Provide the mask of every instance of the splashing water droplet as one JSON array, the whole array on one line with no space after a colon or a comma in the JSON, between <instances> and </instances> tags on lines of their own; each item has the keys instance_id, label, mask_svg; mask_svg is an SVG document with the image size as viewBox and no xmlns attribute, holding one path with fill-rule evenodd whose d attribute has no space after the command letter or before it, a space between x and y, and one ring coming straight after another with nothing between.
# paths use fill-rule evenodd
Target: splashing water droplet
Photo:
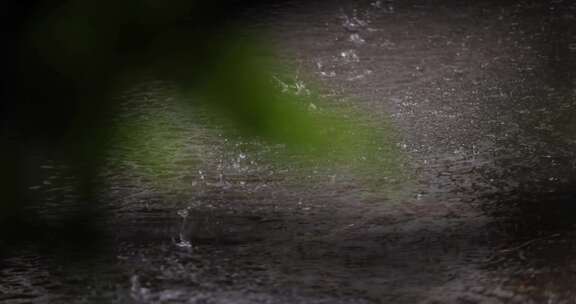
<instances>
[{"instance_id":1,"label":"splashing water droplet","mask_svg":"<svg viewBox=\"0 0 576 304\"><path fill-rule=\"evenodd\" d=\"M368 24L366 21L362 20L357 17L357 11L355 10L352 15L352 17L347 16L349 15L344 14L343 13L341 17L343 20L342 26L348 31L352 32L356 32L360 30L363 27L367 26Z\"/></svg>"},{"instance_id":2,"label":"splashing water droplet","mask_svg":"<svg viewBox=\"0 0 576 304\"><path fill-rule=\"evenodd\" d=\"M320 75L324 77L335 77L336 75L337 74L333 71L327 72L322 72L324 71L320 72Z\"/></svg>"},{"instance_id":3,"label":"splashing water droplet","mask_svg":"<svg viewBox=\"0 0 576 304\"><path fill-rule=\"evenodd\" d=\"M140 279L138 275L133 275L130 279L131 286L130 287L130 296L135 300L139 302L146 302L149 300L150 296L150 290L141 286Z\"/></svg>"},{"instance_id":4,"label":"splashing water droplet","mask_svg":"<svg viewBox=\"0 0 576 304\"><path fill-rule=\"evenodd\" d=\"M348 50L340 53L340 57L342 58L345 63L359 62L360 60L355 50Z\"/></svg>"},{"instance_id":5,"label":"splashing water droplet","mask_svg":"<svg viewBox=\"0 0 576 304\"><path fill-rule=\"evenodd\" d=\"M366 70L362 73L357 75L353 75L353 76L347 78L348 81L353 81L362 79L372 74L372 71L370 70Z\"/></svg>"},{"instance_id":6,"label":"splashing water droplet","mask_svg":"<svg viewBox=\"0 0 576 304\"><path fill-rule=\"evenodd\" d=\"M192 248L192 246L191 242L187 239L186 234L185 235L187 225L187 221L189 214L189 210L190 209L186 208L185 209L181 209L177 211L177 214L182 218L180 228L178 234L178 241L174 244L178 247L183 248Z\"/></svg>"},{"instance_id":7,"label":"splashing water droplet","mask_svg":"<svg viewBox=\"0 0 576 304\"><path fill-rule=\"evenodd\" d=\"M176 246L182 248L192 248L192 243L191 245L190 241L185 240L181 239L183 240L178 240L180 241L176 243Z\"/></svg>"},{"instance_id":8,"label":"splashing water droplet","mask_svg":"<svg viewBox=\"0 0 576 304\"><path fill-rule=\"evenodd\" d=\"M295 94L298 95L310 95L310 91L306 88L306 86L303 81L299 80L295 82Z\"/></svg>"},{"instance_id":9,"label":"splashing water droplet","mask_svg":"<svg viewBox=\"0 0 576 304\"><path fill-rule=\"evenodd\" d=\"M278 84L281 89L281 92L284 93L298 95L310 95L310 90L306 87L305 83L296 76L292 85L288 83L283 81L274 75L273 78ZM320 62L317 65L319 69L323 66Z\"/></svg>"},{"instance_id":10,"label":"splashing water droplet","mask_svg":"<svg viewBox=\"0 0 576 304\"><path fill-rule=\"evenodd\" d=\"M186 208L187 209L182 209L177 211L177 213L180 217L185 218L187 218L189 214L189 210Z\"/></svg>"},{"instance_id":11,"label":"splashing water droplet","mask_svg":"<svg viewBox=\"0 0 576 304\"><path fill-rule=\"evenodd\" d=\"M353 33L355 34L351 34L349 38L349 41L353 42L353 43L358 45L363 44L366 42L358 33Z\"/></svg>"}]
</instances>

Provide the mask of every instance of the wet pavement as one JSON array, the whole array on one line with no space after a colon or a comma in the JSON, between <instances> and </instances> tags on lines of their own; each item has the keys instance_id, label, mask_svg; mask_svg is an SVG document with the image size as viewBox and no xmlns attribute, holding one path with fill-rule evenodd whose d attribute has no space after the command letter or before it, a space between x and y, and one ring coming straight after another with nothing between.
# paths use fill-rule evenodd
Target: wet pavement
<instances>
[{"instance_id":1,"label":"wet pavement","mask_svg":"<svg viewBox=\"0 0 576 304\"><path fill-rule=\"evenodd\" d=\"M145 140L113 150L100 199L107 215L97 219L102 237L86 232L86 240L62 240L58 234L39 234L40 242L24 242L4 253L0 263L0 303L576 303L575 181L576 45L576 3L568 1L462 2L434 1L285 2L247 11L251 30L266 32L280 59L297 67L298 77L281 81L280 87L303 95L319 85L321 95L332 101L326 107L352 106L365 114L360 123L385 131L391 124L398 135L387 157L399 157L403 173L393 171L350 173L345 164L328 167L269 162L277 148L262 143L229 139L210 123L213 119L201 109L182 111L168 83L152 81L125 93L120 122L130 127L145 126ZM30 157L30 163L43 173L30 186L31 195L46 200L38 212L57 223L75 199L73 184L59 154L48 149ZM168 136L175 144L154 150Z\"/></svg>"}]
</instances>

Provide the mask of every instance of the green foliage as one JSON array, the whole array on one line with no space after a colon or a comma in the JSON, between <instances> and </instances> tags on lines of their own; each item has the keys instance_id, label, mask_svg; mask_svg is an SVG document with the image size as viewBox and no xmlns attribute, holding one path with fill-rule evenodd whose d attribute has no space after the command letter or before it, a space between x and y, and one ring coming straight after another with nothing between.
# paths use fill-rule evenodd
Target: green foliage
<instances>
[{"instance_id":1,"label":"green foliage","mask_svg":"<svg viewBox=\"0 0 576 304\"><path fill-rule=\"evenodd\" d=\"M73 166L77 166L79 175L87 186L82 189L90 196L93 192L89 185L98 173L102 158L106 155L108 137L123 143L126 151L121 158L136 165L145 174L153 176L166 169L181 151L186 139L182 134L170 134L175 122L160 113L143 121L138 119L120 124L110 123L110 117L118 108L117 94L149 77L169 82L178 88L176 97L185 108L199 102L232 125L241 136L262 139L269 143L284 145L286 153L277 158L317 166L329 166L345 163L347 168L378 171L383 174L399 174L400 154L392 144L394 136L389 125L372 126L360 123L362 115L349 109L337 109L314 94L288 94L281 92L270 71L279 68L267 49L237 31L235 26L220 18L217 6L195 1L170 1L158 6L157 2L140 0L110 1L71 0L60 5L39 10L31 22L22 46L22 67L20 76L25 100L45 100L66 111L52 110L54 120L64 120L67 128L64 143Z\"/></svg>"}]
</instances>

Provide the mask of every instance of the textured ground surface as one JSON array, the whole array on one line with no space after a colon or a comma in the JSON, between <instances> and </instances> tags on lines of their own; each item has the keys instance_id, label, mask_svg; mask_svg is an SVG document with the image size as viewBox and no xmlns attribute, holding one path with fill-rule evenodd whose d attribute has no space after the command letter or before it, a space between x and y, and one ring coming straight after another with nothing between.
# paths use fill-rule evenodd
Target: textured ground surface
<instances>
[{"instance_id":1,"label":"textured ground surface","mask_svg":"<svg viewBox=\"0 0 576 304\"><path fill-rule=\"evenodd\" d=\"M385 174L352 175L344 169L303 169L267 164L265 154L271 149L255 143L231 142L200 122L207 119L203 114L184 116L171 96L169 83L151 82L126 93L125 123L154 126L154 132L137 150L116 153L134 155L151 148L156 137L184 138L171 148L170 167L144 173L137 163L123 163L124 171L108 171L108 185L102 196L110 215L102 219L103 243L70 248L64 241L44 236L45 242L20 246L5 254L0 263L0 303L575 303L576 269L574 231L575 124L571 121L576 109L576 6L568 1L520 1L514 4L443 1L381 1L349 3L294 2L247 11L255 29L267 29L272 43L282 50L281 59L300 68L300 76L284 81L285 88L304 95L312 80L323 85L323 93L336 103L350 103L366 112L365 124L382 129L391 120L401 137L393 144L406 154L408 178ZM47 152L30 158L44 173L29 191L42 194L46 216L58 218L74 195L58 154Z\"/></svg>"}]
</instances>

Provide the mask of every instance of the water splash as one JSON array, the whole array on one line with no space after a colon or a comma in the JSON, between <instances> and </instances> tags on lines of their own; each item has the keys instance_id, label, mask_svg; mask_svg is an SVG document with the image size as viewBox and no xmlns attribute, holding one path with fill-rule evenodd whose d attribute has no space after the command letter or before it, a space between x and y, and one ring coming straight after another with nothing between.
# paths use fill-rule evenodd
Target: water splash
<instances>
[{"instance_id":1,"label":"water splash","mask_svg":"<svg viewBox=\"0 0 576 304\"><path fill-rule=\"evenodd\" d=\"M358 11L354 10L352 16L348 16L347 14L343 13L342 12L341 19L343 20L342 27L348 31L351 32L356 32L365 27L368 25L368 22L357 17L357 12Z\"/></svg>"},{"instance_id":2,"label":"water splash","mask_svg":"<svg viewBox=\"0 0 576 304\"><path fill-rule=\"evenodd\" d=\"M334 77L336 76L336 72L334 71L325 71L323 62L320 60L316 62L316 66L319 71L319 74L323 77Z\"/></svg>"},{"instance_id":3,"label":"water splash","mask_svg":"<svg viewBox=\"0 0 576 304\"><path fill-rule=\"evenodd\" d=\"M368 76L372 74L374 72L371 70L364 70L362 73L358 74L352 76L347 78L348 81L354 81L363 79Z\"/></svg>"},{"instance_id":4,"label":"water splash","mask_svg":"<svg viewBox=\"0 0 576 304\"><path fill-rule=\"evenodd\" d=\"M356 63L360 61L360 59L355 50L351 49L350 50L342 51L340 54L341 59L345 62L343 63Z\"/></svg>"},{"instance_id":5,"label":"water splash","mask_svg":"<svg viewBox=\"0 0 576 304\"><path fill-rule=\"evenodd\" d=\"M354 33L350 35L349 40L350 41L355 44L358 45L360 45L366 43L366 42L358 33Z\"/></svg>"},{"instance_id":6,"label":"water splash","mask_svg":"<svg viewBox=\"0 0 576 304\"><path fill-rule=\"evenodd\" d=\"M137 275L133 275L130 279L130 296L136 301L140 303L146 302L150 299L151 295L150 291L148 288L142 287L142 285L140 281L140 277Z\"/></svg>"},{"instance_id":7,"label":"water splash","mask_svg":"<svg viewBox=\"0 0 576 304\"><path fill-rule=\"evenodd\" d=\"M379 9L383 8L383 1L379 0L372 2L371 5L372 6Z\"/></svg>"},{"instance_id":8,"label":"water splash","mask_svg":"<svg viewBox=\"0 0 576 304\"><path fill-rule=\"evenodd\" d=\"M272 77L276 81L280 88L282 93L290 94L298 96L307 96L311 94L310 90L307 87L304 81L302 80L296 75L291 83L286 82L275 76Z\"/></svg>"},{"instance_id":9,"label":"water splash","mask_svg":"<svg viewBox=\"0 0 576 304\"><path fill-rule=\"evenodd\" d=\"M178 240L175 245L178 247L182 248L186 248L188 249L192 248L192 245L185 233L187 229L187 221L189 214L189 210L190 209L186 208L185 209L181 209L177 211L177 213L181 218L181 223L180 228L178 234Z\"/></svg>"}]
</instances>

